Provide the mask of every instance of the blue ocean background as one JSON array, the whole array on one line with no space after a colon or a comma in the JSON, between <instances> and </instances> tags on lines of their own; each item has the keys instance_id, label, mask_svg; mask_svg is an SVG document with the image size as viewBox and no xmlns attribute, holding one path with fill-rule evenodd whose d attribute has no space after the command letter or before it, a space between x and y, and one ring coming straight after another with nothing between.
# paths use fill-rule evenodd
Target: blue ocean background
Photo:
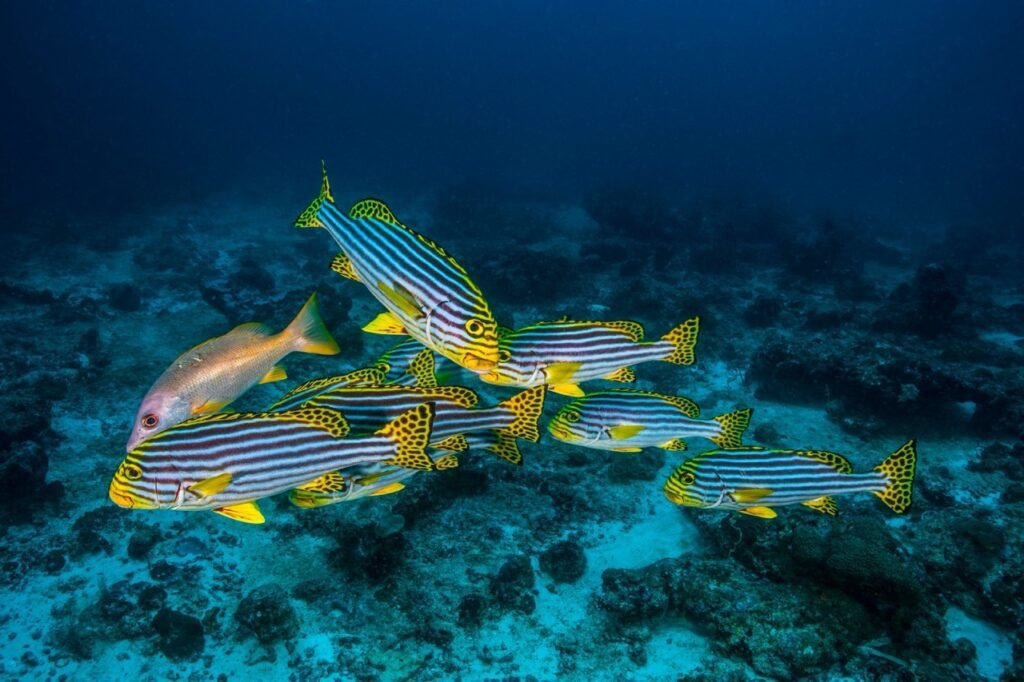
<instances>
[{"instance_id":1,"label":"blue ocean background","mask_svg":"<svg viewBox=\"0 0 1024 682\"><path fill-rule=\"evenodd\" d=\"M2 312L0 463L0 677L7 679L384 680L1024 679L1024 279L1024 84L1024 5L1010 2L650 2L225 2L5 3L0 9ZM373 195L456 257L488 296L499 322L515 328L543 319L637 319L654 339L690 315L702 318L695 366L640 365L636 387L691 396L708 416L752 406L750 443L835 450L866 471L909 438L917 438L920 457L913 509L897 518L868 495L844 498L836 519L792 506L770 520L675 507L660 490L672 467L701 450L631 454L575 448L545 436L516 468L485 456L464 458L456 472L417 475L402 493L310 511L269 499L264 526L246 526L212 514L119 510L106 497L139 401L159 374L185 349L252 319L283 328L313 290L342 351L338 357L290 356L287 381L256 387L234 406L258 410L299 382L368 365L395 340L359 331L380 309L366 291L327 268L336 247L325 233L290 226L318 191L323 158L340 205ZM450 378L478 390L488 406L509 395L466 374ZM551 396L547 416L566 400Z\"/></svg>"}]
</instances>

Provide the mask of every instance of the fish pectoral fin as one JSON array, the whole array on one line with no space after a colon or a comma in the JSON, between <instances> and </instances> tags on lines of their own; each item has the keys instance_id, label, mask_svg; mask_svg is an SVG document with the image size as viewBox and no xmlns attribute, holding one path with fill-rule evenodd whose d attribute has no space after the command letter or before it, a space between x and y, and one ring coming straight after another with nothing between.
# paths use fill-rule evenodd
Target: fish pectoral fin
<instances>
[{"instance_id":1,"label":"fish pectoral fin","mask_svg":"<svg viewBox=\"0 0 1024 682\"><path fill-rule=\"evenodd\" d=\"M376 316L374 319L362 327L362 330L368 333L387 335L406 335L408 333L404 325L395 314L389 311L386 311Z\"/></svg>"},{"instance_id":2,"label":"fish pectoral fin","mask_svg":"<svg viewBox=\"0 0 1024 682\"><path fill-rule=\"evenodd\" d=\"M612 440L626 440L639 434L645 430L645 426L638 424L621 424L608 429L608 433Z\"/></svg>"},{"instance_id":3,"label":"fish pectoral fin","mask_svg":"<svg viewBox=\"0 0 1024 682\"><path fill-rule=\"evenodd\" d=\"M828 515L833 516L837 516L838 508L836 501L831 496L823 496L815 499L803 502L802 505Z\"/></svg>"},{"instance_id":4,"label":"fish pectoral fin","mask_svg":"<svg viewBox=\"0 0 1024 682\"><path fill-rule=\"evenodd\" d=\"M768 507L760 506L753 506L755 507L750 507L739 509L740 513L765 519L775 518L777 514L774 510Z\"/></svg>"},{"instance_id":5,"label":"fish pectoral fin","mask_svg":"<svg viewBox=\"0 0 1024 682\"><path fill-rule=\"evenodd\" d=\"M583 397L586 395L579 386L575 384L550 384L550 390L558 394L573 397Z\"/></svg>"},{"instance_id":6,"label":"fish pectoral fin","mask_svg":"<svg viewBox=\"0 0 1024 682\"><path fill-rule=\"evenodd\" d=\"M211 399L192 407L191 412L193 416L199 416L214 413L219 411L226 407L231 402L228 400L215 400Z\"/></svg>"},{"instance_id":7,"label":"fish pectoral fin","mask_svg":"<svg viewBox=\"0 0 1024 682\"><path fill-rule=\"evenodd\" d=\"M772 494L773 490L765 488L751 488L749 489L734 490L731 494L732 499L736 502L742 504L749 504L757 501Z\"/></svg>"},{"instance_id":8,"label":"fish pectoral fin","mask_svg":"<svg viewBox=\"0 0 1024 682\"><path fill-rule=\"evenodd\" d=\"M558 362L544 368L544 372L546 379L546 383L553 385L559 385L572 384L571 380L573 376L580 368L583 363L577 362Z\"/></svg>"},{"instance_id":9,"label":"fish pectoral fin","mask_svg":"<svg viewBox=\"0 0 1024 682\"><path fill-rule=\"evenodd\" d=\"M265 519L258 506L254 501L250 501L233 505L217 508L213 510L215 512L231 519L245 523L256 524L260 524L264 523Z\"/></svg>"},{"instance_id":10,"label":"fish pectoral fin","mask_svg":"<svg viewBox=\"0 0 1024 682\"><path fill-rule=\"evenodd\" d=\"M658 447L668 451L686 451L688 446L685 441L677 438L662 444Z\"/></svg>"},{"instance_id":11,"label":"fish pectoral fin","mask_svg":"<svg viewBox=\"0 0 1024 682\"><path fill-rule=\"evenodd\" d=\"M259 383L261 384L274 382L286 379L287 375L283 367L275 365L260 379Z\"/></svg>"},{"instance_id":12,"label":"fish pectoral fin","mask_svg":"<svg viewBox=\"0 0 1024 682\"><path fill-rule=\"evenodd\" d=\"M377 285L381 292L397 307L409 316L413 318L420 318L425 316L422 307L411 292L398 282L391 286L384 282L378 280Z\"/></svg>"},{"instance_id":13,"label":"fish pectoral fin","mask_svg":"<svg viewBox=\"0 0 1024 682\"><path fill-rule=\"evenodd\" d=\"M369 495L374 496L381 496L399 492L405 488L405 485L399 482L395 482L385 486Z\"/></svg>"},{"instance_id":14,"label":"fish pectoral fin","mask_svg":"<svg viewBox=\"0 0 1024 682\"><path fill-rule=\"evenodd\" d=\"M195 483L186 489L199 498L205 498L220 492L227 488L232 479L232 474L225 472Z\"/></svg>"}]
</instances>

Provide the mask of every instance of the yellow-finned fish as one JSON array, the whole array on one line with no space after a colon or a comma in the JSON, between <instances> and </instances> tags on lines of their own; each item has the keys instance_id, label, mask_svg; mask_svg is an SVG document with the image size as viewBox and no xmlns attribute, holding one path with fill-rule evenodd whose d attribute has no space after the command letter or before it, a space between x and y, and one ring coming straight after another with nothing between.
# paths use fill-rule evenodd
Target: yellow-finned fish
<instances>
[{"instance_id":1,"label":"yellow-finned fish","mask_svg":"<svg viewBox=\"0 0 1024 682\"><path fill-rule=\"evenodd\" d=\"M277 363L292 352L332 355L339 352L339 347L321 320L313 293L290 325L276 335L264 324L253 322L240 325L223 335L204 342L183 353L157 380L146 394L137 412L126 451L131 451L142 442L163 431L190 418L215 412L229 404L254 385L284 379L287 375Z\"/></svg>"},{"instance_id":2,"label":"yellow-finned fish","mask_svg":"<svg viewBox=\"0 0 1024 682\"><path fill-rule=\"evenodd\" d=\"M898 515L910 508L917 455L915 440L910 440L868 473L853 473L852 464L838 453L813 450L787 450L746 447L705 452L681 464L669 477L664 486L664 493L673 503L696 508L732 510L762 518L775 518L774 507L800 504L829 515L838 513L834 495L862 492L872 492Z\"/></svg>"}]
</instances>

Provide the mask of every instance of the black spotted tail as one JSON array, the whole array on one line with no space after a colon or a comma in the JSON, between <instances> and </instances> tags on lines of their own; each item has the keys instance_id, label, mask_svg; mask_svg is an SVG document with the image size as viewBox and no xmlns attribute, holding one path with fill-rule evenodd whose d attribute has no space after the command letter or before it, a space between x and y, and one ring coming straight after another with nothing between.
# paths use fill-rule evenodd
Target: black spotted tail
<instances>
[{"instance_id":1,"label":"black spotted tail","mask_svg":"<svg viewBox=\"0 0 1024 682\"><path fill-rule=\"evenodd\" d=\"M873 491L881 500L897 514L902 514L911 506L912 496L912 485L916 469L917 455L915 440L910 440L873 469L887 477L887 483L883 490Z\"/></svg>"}]
</instances>

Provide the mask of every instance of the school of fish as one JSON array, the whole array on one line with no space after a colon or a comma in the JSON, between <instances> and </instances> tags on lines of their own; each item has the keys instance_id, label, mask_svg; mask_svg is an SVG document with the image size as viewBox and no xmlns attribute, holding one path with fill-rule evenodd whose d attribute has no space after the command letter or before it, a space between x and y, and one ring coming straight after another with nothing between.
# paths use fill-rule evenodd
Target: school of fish
<instances>
[{"instance_id":1,"label":"school of fish","mask_svg":"<svg viewBox=\"0 0 1024 682\"><path fill-rule=\"evenodd\" d=\"M581 447L624 453L659 447L670 453L689 450L693 441L708 441L715 446L680 463L664 483L663 493L672 503L691 508L728 510L764 519L776 517L778 507L800 505L831 516L837 514L836 496L870 491L898 515L910 508L917 455L915 440L908 441L868 472L855 473L849 460L835 452L754 447L743 442L753 411L745 408L704 419L696 402L684 396L621 388L585 392L581 385L598 379L629 384L637 379L634 367L649 362L693 365L701 320L694 315L652 341L638 322L560 319L509 329L498 324L484 295L463 267L435 242L400 222L384 202L366 198L345 211L336 204L323 167L320 193L295 221L296 227L325 229L341 249L329 265L333 272L363 285L385 310L364 325L365 332L406 337L371 365L299 384L261 412L224 411L253 385L287 379L280 362L292 352L332 355L341 351L319 317L314 293L290 325L277 334L253 321L196 346L179 356L144 396L133 423L124 458L110 482L109 498L122 508L210 511L240 522L264 523L259 500L285 492L296 507L313 508L400 492L416 472L454 468L466 452L487 452L515 466L524 463L519 441L540 441L540 421L549 392L571 397L548 422L547 431L554 439ZM518 390L506 399L485 407L472 387L445 384L456 375Z\"/></svg>"}]
</instances>

